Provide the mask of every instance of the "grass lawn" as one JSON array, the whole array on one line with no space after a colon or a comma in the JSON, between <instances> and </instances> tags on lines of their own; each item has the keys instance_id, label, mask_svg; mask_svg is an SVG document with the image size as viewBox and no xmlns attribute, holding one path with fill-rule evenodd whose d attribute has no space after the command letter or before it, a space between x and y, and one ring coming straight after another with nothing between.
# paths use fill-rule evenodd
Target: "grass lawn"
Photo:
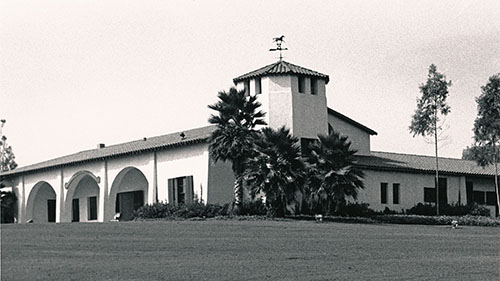
<instances>
[{"instance_id":1,"label":"grass lawn","mask_svg":"<svg viewBox=\"0 0 500 281\"><path fill-rule=\"evenodd\" d=\"M204 221L171 221L151 222L5 225L1 225L1 280L246 280L500 280L500 227L464 227L457 229L441 226L323 223L319 224L311 221L230 221L208 220Z\"/></svg>"}]
</instances>

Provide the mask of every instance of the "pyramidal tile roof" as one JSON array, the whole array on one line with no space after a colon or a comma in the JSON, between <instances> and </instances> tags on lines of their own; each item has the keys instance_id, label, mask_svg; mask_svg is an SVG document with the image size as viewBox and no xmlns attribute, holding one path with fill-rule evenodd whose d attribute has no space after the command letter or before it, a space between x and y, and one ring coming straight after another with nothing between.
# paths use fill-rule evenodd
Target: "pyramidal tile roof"
<instances>
[{"instance_id":1,"label":"pyramidal tile roof","mask_svg":"<svg viewBox=\"0 0 500 281\"><path fill-rule=\"evenodd\" d=\"M376 152L372 151L370 156L356 155L357 162L356 165L362 169L392 171L394 171L428 173L435 173L435 157L429 156L407 154L384 152ZM484 167L479 166L475 161L466 160L451 158L443 158L439 157L439 172L446 174L480 176L495 176L494 169L492 165Z\"/></svg>"},{"instance_id":2,"label":"pyramidal tile roof","mask_svg":"<svg viewBox=\"0 0 500 281\"><path fill-rule=\"evenodd\" d=\"M293 74L309 76L312 76L320 78L325 79L325 83L329 83L329 76L297 65L287 62L283 60L279 60L279 61L242 75L233 79L234 83L248 79L257 77L274 75Z\"/></svg>"},{"instance_id":3,"label":"pyramidal tile roof","mask_svg":"<svg viewBox=\"0 0 500 281\"><path fill-rule=\"evenodd\" d=\"M22 167L6 172L0 172L0 178L7 176L55 168L75 164L111 158L131 154L143 153L144 152L166 149L203 142L208 138L215 129L215 125L213 125L185 131L173 133L154 137L146 138L125 143L113 145L95 149L87 150L64 156L50 160Z\"/></svg>"}]
</instances>

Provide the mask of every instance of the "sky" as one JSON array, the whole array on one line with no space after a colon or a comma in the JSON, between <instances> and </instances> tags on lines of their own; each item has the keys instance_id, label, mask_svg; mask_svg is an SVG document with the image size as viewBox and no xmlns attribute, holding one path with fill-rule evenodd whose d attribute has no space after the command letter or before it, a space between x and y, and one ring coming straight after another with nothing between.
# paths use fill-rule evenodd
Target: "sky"
<instances>
[{"instance_id":1,"label":"sky","mask_svg":"<svg viewBox=\"0 0 500 281\"><path fill-rule=\"evenodd\" d=\"M434 146L421 137L413 137L408 129L420 92L418 86L426 81L429 64L436 64L439 71L452 81L448 101L452 112L447 116L439 152L440 156L460 158L463 149L473 142L473 122L477 115L475 99L490 76L500 72L500 1L170 1L0 1L0 118L8 120L3 131L14 151L17 163L22 166L93 148L99 143L110 145L208 125L207 119L212 112L206 106L217 101L217 92L231 88L233 78L276 61L279 54L269 52L273 37L285 35L284 60L330 75L330 81L326 88L328 106L378 132L371 140L371 150L427 155L434 155Z\"/></svg>"}]
</instances>

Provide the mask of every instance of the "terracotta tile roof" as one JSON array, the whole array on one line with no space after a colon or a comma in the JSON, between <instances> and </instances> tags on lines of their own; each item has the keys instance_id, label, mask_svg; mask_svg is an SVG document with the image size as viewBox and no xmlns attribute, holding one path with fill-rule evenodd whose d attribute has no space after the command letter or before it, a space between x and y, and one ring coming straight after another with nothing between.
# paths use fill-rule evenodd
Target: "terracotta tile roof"
<instances>
[{"instance_id":1,"label":"terracotta tile roof","mask_svg":"<svg viewBox=\"0 0 500 281\"><path fill-rule=\"evenodd\" d=\"M213 125L205 127L153 137L105 147L83 151L73 154L27 166L18 168L14 170L0 173L1 177L37 171L86 162L111 158L124 155L164 149L202 142L208 138L215 128ZM179 135L184 132L184 139Z\"/></svg>"},{"instance_id":2,"label":"terracotta tile roof","mask_svg":"<svg viewBox=\"0 0 500 281\"><path fill-rule=\"evenodd\" d=\"M329 82L329 76L294 64L281 60L274 63L263 67L245 74L233 79L233 81L236 85L237 82L245 80L251 78L274 75L291 74L303 75L308 76L312 76L324 79L326 84Z\"/></svg>"},{"instance_id":3,"label":"terracotta tile roof","mask_svg":"<svg viewBox=\"0 0 500 281\"><path fill-rule=\"evenodd\" d=\"M377 132L367 127L348 117L330 108L327 108L328 112L328 114L331 114L336 117L360 129L365 131L371 135L377 135Z\"/></svg>"},{"instance_id":4,"label":"terracotta tile roof","mask_svg":"<svg viewBox=\"0 0 500 281\"><path fill-rule=\"evenodd\" d=\"M427 156L406 154L383 152L374 152L372 151L370 156L357 155L357 166L363 169L374 170L384 170L408 172L433 173L435 172L435 158L431 156ZM488 166L484 168L480 166L474 161L451 158L439 158L439 169L441 173L448 174L462 175L481 176L494 176L494 170L493 166Z\"/></svg>"}]
</instances>

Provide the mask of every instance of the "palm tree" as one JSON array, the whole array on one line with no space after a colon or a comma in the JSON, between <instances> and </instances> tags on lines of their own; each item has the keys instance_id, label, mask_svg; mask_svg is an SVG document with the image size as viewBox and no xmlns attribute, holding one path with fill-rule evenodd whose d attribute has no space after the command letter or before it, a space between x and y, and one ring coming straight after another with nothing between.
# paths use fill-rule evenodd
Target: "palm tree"
<instances>
[{"instance_id":1,"label":"palm tree","mask_svg":"<svg viewBox=\"0 0 500 281\"><path fill-rule=\"evenodd\" d=\"M309 164L310 178L310 192L312 196L312 201L316 203L321 208L323 213L331 211L333 207L335 213L339 213L346 204L346 197L357 198L357 190L365 188L362 180L364 176L363 172L354 166L354 155L357 151L350 148L351 143L348 141L346 136L342 136L337 132L333 131L329 136L319 135L319 141L311 143L310 148L310 153L305 156Z\"/></svg>"},{"instance_id":2,"label":"palm tree","mask_svg":"<svg viewBox=\"0 0 500 281\"><path fill-rule=\"evenodd\" d=\"M244 162L252 155L252 147L258 133L255 128L258 125L267 125L263 118L265 113L257 110L261 105L257 100L257 96L249 96L243 90L239 91L233 87L227 92L221 90L218 94L219 102L208 106L219 113L216 115L211 115L208 122L217 126L209 139L210 144L209 147L210 155L214 162L220 161L224 162L229 160L232 164L232 169L235 176L233 213L238 213L240 209L243 198L243 180Z\"/></svg>"},{"instance_id":3,"label":"palm tree","mask_svg":"<svg viewBox=\"0 0 500 281\"><path fill-rule=\"evenodd\" d=\"M287 206L293 202L296 194L302 188L305 176L305 166L302 160L298 143L298 139L290 134L290 130L283 127L277 130L266 127L262 129L262 135L255 143L255 154L250 158L246 164L245 178L247 179L252 197L260 193L264 193L266 198L266 204L270 209L272 215L282 217L286 215L287 211Z\"/></svg>"},{"instance_id":4,"label":"palm tree","mask_svg":"<svg viewBox=\"0 0 500 281\"><path fill-rule=\"evenodd\" d=\"M16 220L14 219L17 206L17 197L15 193L11 191L1 191L0 197L1 213L1 223L12 223ZM0 189L4 187L6 186L4 184L0 182Z\"/></svg>"}]
</instances>

